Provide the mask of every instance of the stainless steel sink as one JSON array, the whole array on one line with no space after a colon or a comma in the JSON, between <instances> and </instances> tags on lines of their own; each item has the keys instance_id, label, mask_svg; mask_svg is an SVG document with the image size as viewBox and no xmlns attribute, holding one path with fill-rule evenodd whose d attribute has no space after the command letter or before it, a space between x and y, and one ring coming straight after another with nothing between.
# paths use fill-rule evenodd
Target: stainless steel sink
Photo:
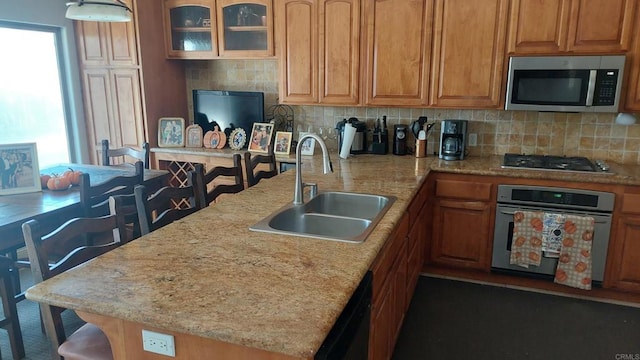
<instances>
[{"instance_id":1,"label":"stainless steel sink","mask_svg":"<svg viewBox=\"0 0 640 360\"><path fill-rule=\"evenodd\" d=\"M364 241L396 199L396 197L344 192L322 192L306 203L299 205L290 204L280 209L251 227L250 230L270 233L290 235L338 241L360 243Z\"/></svg>"}]
</instances>

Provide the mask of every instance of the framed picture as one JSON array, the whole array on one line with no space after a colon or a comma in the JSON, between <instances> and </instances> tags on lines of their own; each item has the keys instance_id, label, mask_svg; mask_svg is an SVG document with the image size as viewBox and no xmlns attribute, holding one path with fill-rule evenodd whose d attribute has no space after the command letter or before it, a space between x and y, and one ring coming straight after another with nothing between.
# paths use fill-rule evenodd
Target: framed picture
<instances>
[{"instance_id":1,"label":"framed picture","mask_svg":"<svg viewBox=\"0 0 640 360\"><path fill-rule=\"evenodd\" d=\"M290 149L292 140L292 132L285 132L277 131L275 137L274 153L278 155L287 155L290 153Z\"/></svg>"},{"instance_id":2,"label":"framed picture","mask_svg":"<svg viewBox=\"0 0 640 360\"><path fill-rule=\"evenodd\" d=\"M274 127L274 124L270 123L254 123L252 128L252 132L250 138L248 150L258 152L264 153L268 153Z\"/></svg>"},{"instance_id":3,"label":"framed picture","mask_svg":"<svg viewBox=\"0 0 640 360\"><path fill-rule=\"evenodd\" d=\"M202 128L198 125L190 125L185 129L186 139L185 147L193 147L195 148L203 146L203 133Z\"/></svg>"},{"instance_id":4,"label":"framed picture","mask_svg":"<svg viewBox=\"0 0 640 360\"><path fill-rule=\"evenodd\" d=\"M305 140L301 146L301 155L307 155L312 156L314 153L315 143L315 139L311 138L309 138ZM299 135L299 139L308 134L310 133L306 132L300 132Z\"/></svg>"},{"instance_id":5,"label":"framed picture","mask_svg":"<svg viewBox=\"0 0 640 360\"><path fill-rule=\"evenodd\" d=\"M158 126L158 147L184 147L184 142L185 138L184 133L184 118L160 118Z\"/></svg>"},{"instance_id":6,"label":"framed picture","mask_svg":"<svg viewBox=\"0 0 640 360\"><path fill-rule=\"evenodd\" d=\"M0 144L0 195L14 194L41 191L40 177L37 156L36 143L21 143L17 144Z\"/></svg>"}]
</instances>

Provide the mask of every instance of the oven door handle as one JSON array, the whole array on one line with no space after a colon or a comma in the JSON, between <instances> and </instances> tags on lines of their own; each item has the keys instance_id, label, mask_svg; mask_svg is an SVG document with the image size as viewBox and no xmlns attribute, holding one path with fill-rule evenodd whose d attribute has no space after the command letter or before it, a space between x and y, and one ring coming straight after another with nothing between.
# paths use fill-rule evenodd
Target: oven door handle
<instances>
[{"instance_id":1,"label":"oven door handle","mask_svg":"<svg viewBox=\"0 0 640 360\"><path fill-rule=\"evenodd\" d=\"M511 211L506 211L501 209L500 212L500 213L505 215L509 215L513 216L516 211L518 211L519 210ZM610 223L607 221L599 221L594 219L595 224L605 224ZM560 214L562 214L561 211ZM576 215L579 216L581 215ZM587 214L586 216L588 216Z\"/></svg>"}]
</instances>

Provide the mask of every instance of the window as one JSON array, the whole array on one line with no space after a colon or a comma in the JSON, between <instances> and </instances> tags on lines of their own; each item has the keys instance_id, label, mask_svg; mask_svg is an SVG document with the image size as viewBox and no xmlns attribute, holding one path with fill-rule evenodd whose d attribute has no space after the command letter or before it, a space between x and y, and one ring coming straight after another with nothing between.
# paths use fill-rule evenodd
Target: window
<instances>
[{"instance_id":1,"label":"window","mask_svg":"<svg viewBox=\"0 0 640 360\"><path fill-rule=\"evenodd\" d=\"M69 145L62 79L59 63L59 52L58 47L60 36L58 28L0 23L0 49L3 49L3 54L0 58L0 117L0 143L36 142L40 167L60 163L70 162Z\"/></svg>"}]
</instances>

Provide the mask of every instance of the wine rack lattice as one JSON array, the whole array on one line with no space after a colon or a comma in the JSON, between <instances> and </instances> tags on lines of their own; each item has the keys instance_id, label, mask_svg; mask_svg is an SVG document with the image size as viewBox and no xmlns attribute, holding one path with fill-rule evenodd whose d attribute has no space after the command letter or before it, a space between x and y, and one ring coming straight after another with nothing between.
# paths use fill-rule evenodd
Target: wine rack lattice
<instances>
[{"instance_id":1,"label":"wine rack lattice","mask_svg":"<svg viewBox=\"0 0 640 360\"><path fill-rule=\"evenodd\" d=\"M195 163L175 161L166 161L166 170L168 170L170 174L169 185L176 187L183 187L188 185L188 172L195 169ZM178 201L173 201L175 208L189 208L190 206L189 199L184 198Z\"/></svg>"}]
</instances>

